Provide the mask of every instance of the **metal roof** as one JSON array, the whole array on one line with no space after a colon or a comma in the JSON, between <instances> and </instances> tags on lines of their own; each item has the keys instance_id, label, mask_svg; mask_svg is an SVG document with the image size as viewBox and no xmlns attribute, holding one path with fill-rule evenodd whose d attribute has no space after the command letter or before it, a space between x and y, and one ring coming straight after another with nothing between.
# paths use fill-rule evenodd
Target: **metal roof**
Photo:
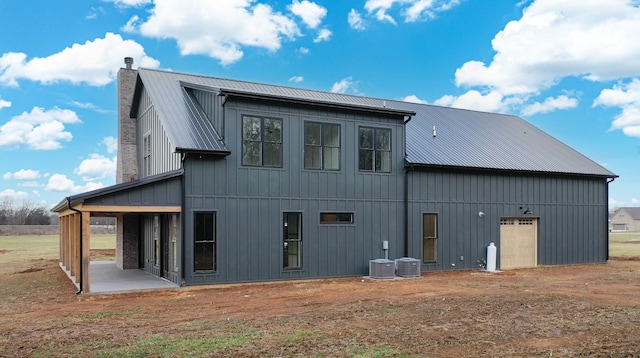
<instances>
[{"instance_id":1,"label":"metal roof","mask_svg":"<svg viewBox=\"0 0 640 358\"><path fill-rule=\"evenodd\" d=\"M127 190L132 190L152 186L159 183L181 177L184 174L183 169L179 169L172 171L163 173L113 185L86 192L67 197L51 209L52 212L60 212L78 204L97 198L109 195L123 192Z\"/></svg>"},{"instance_id":2,"label":"metal roof","mask_svg":"<svg viewBox=\"0 0 640 358\"><path fill-rule=\"evenodd\" d=\"M616 210L616 213L622 210L623 210L629 214L633 220L640 220L640 207L621 207Z\"/></svg>"},{"instance_id":3,"label":"metal roof","mask_svg":"<svg viewBox=\"0 0 640 358\"><path fill-rule=\"evenodd\" d=\"M407 163L434 166L448 166L485 169L525 171L529 172L590 175L609 177L618 177L615 174L558 140L517 116L401 102L404 108L413 109L417 114L407 125ZM435 126L435 136L432 134Z\"/></svg>"},{"instance_id":4,"label":"metal roof","mask_svg":"<svg viewBox=\"0 0 640 358\"><path fill-rule=\"evenodd\" d=\"M156 70L139 69L139 77L149 93L170 138L176 147L193 150L228 152L212 125L195 101L190 98L184 87L207 88L228 94L317 104L399 115L412 116L406 127L406 161L410 164L424 166L470 168L613 177L618 176L517 116L460 109L311 90Z\"/></svg>"},{"instance_id":5,"label":"metal roof","mask_svg":"<svg viewBox=\"0 0 640 358\"><path fill-rule=\"evenodd\" d=\"M388 101L378 99L278 86L242 81L140 68L138 72L139 80L136 86L133 105L131 111L132 117L136 115L139 95L143 84L149 95L170 140L175 146L177 151L216 152L222 154L229 154L228 150L213 126L195 99L191 97L185 89L191 87L219 92L237 96L276 99L294 102L312 103L341 108L346 108L390 114L401 116L410 116L414 114L411 110L392 108L387 106Z\"/></svg>"}]
</instances>

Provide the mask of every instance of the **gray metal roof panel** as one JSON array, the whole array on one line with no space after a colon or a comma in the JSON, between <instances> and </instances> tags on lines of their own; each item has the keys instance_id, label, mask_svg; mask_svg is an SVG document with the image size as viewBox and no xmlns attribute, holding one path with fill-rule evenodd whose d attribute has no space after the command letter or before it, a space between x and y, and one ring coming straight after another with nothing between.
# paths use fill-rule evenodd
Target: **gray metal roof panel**
<instances>
[{"instance_id":1,"label":"gray metal roof panel","mask_svg":"<svg viewBox=\"0 0 640 358\"><path fill-rule=\"evenodd\" d=\"M185 104L185 98L182 92L185 84L271 96L357 107L365 109L378 108L415 114L406 129L406 144L407 162L418 165L462 167L484 169L507 170L616 177L613 173L517 116L483 112L367 97L357 96L218 78L139 68L139 74L163 119L168 134L176 147L191 147L204 150L221 150L225 145L217 140L215 130L208 120L203 120L197 112L197 108ZM435 125L436 137L431 134Z\"/></svg>"},{"instance_id":2,"label":"gray metal roof panel","mask_svg":"<svg viewBox=\"0 0 640 358\"><path fill-rule=\"evenodd\" d=\"M177 170L171 171L130 181L120 183L86 192L69 196L53 207L50 211L55 212L59 212L68 209L68 204L74 205L102 196L137 188L150 185L164 181L180 177L184 174L183 168Z\"/></svg>"},{"instance_id":3,"label":"gray metal roof panel","mask_svg":"<svg viewBox=\"0 0 640 358\"><path fill-rule=\"evenodd\" d=\"M414 110L417 114L407 125L407 161L412 164L505 170L605 176L616 177L616 175L570 147L517 116L401 102L401 105ZM436 136L432 135L435 126Z\"/></svg>"}]
</instances>

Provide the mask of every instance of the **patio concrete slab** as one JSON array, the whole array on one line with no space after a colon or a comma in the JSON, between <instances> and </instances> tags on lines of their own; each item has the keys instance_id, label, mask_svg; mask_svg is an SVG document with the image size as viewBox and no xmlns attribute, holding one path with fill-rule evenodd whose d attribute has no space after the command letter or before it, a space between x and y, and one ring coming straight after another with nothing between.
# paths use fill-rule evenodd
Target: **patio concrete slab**
<instances>
[{"instance_id":1,"label":"patio concrete slab","mask_svg":"<svg viewBox=\"0 0 640 358\"><path fill-rule=\"evenodd\" d=\"M116 267L116 261L90 261L90 294L119 293L148 290L178 288L178 285L170 281L153 275L139 269L132 269L122 270Z\"/></svg>"}]
</instances>

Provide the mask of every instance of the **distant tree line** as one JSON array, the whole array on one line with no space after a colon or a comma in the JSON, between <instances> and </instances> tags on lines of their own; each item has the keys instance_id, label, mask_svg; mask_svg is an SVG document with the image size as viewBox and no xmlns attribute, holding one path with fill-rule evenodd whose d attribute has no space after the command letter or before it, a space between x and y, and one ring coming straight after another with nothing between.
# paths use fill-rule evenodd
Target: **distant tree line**
<instances>
[{"instance_id":1,"label":"distant tree line","mask_svg":"<svg viewBox=\"0 0 640 358\"><path fill-rule=\"evenodd\" d=\"M21 206L16 206L12 200L8 198L5 198L0 204L0 225L54 225L59 223L57 215L52 214L44 205L37 206L29 202L23 202Z\"/></svg>"}]
</instances>

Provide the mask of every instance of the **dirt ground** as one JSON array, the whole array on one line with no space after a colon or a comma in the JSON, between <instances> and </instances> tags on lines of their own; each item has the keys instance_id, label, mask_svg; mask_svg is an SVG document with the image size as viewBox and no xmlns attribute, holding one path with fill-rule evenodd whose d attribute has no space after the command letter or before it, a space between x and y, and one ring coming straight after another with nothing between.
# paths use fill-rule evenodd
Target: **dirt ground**
<instances>
[{"instance_id":1,"label":"dirt ground","mask_svg":"<svg viewBox=\"0 0 640 358\"><path fill-rule=\"evenodd\" d=\"M45 356L277 356L338 356L381 357L391 356L479 357L584 356L607 357L640 357L640 260L613 260L605 264L547 267L490 273L475 270L440 273L424 273L421 277L408 279L374 280L359 277L183 288L172 290L106 295L75 295L75 288L53 260L35 260L14 271L0 273L0 357Z\"/></svg>"}]
</instances>

